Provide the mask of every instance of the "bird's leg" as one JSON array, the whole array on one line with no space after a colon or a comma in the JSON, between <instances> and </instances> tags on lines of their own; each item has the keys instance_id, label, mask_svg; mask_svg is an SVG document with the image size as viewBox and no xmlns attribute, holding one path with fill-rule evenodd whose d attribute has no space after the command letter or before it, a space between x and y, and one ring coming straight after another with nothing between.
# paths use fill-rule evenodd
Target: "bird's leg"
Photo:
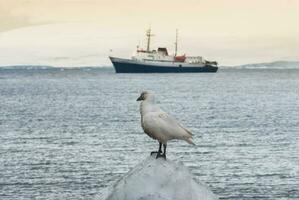
<instances>
[{"instance_id":1,"label":"bird's leg","mask_svg":"<svg viewBox=\"0 0 299 200\"><path fill-rule=\"evenodd\" d=\"M163 143L159 142L159 149L160 150L151 152L151 155L155 154L160 155L161 155L162 152L161 147L162 149L162 144Z\"/></svg>"},{"instance_id":2,"label":"bird's leg","mask_svg":"<svg viewBox=\"0 0 299 200\"><path fill-rule=\"evenodd\" d=\"M158 154L161 154L162 152L161 147L162 149L162 144L163 143L159 142L159 147Z\"/></svg>"},{"instance_id":3,"label":"bird's leg","mask_svg":"<svg viewBox=\"0 0 299 200\"><path fill-rule=\"evenodd\" d=\"M166 152L167 144L163 144L164 151L163 154L161 154L162 152L159 154L157 154L156 158L163 157L166 161Z\"/></svg>"},{"instance_id":4,"label":"bird's leg","mask_svg":"<svg viewBox=\"0 0 299 200\"><path fill-rule=\"evenodd\" d=\"M167 144L166 143L164 144L163 145L164 150L162 155L166 160L166 152Z\"/></svg>"}]
</instances>

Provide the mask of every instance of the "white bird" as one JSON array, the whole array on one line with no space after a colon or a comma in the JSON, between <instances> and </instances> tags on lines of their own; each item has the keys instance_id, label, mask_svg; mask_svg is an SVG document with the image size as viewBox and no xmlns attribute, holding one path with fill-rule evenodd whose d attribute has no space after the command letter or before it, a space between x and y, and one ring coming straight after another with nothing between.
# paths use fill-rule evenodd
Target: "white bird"
<instances>
[{"instance_id":1,"label":"white bird","mask_svg":"<svg viewBox=\"0 0 299 200\"><path fill-rule=\"evenodd\" d=\"M153 139L158 140L159 144L159 150L156 152L151 152L151 156L153 153L157 153L156 158L160 157L164 157L166 160L166 153L167 141L174 139L184 140L190 144L194 144L192 140L192 133L178 123L175 119L170 116L165 112L155 105L155 97L153 92L147 91L143 91L137 101L142 101L140 105L141 125L145 133ZM161 147L163 143L164 150L162 155Z\"/></svg>"}]
</instances>

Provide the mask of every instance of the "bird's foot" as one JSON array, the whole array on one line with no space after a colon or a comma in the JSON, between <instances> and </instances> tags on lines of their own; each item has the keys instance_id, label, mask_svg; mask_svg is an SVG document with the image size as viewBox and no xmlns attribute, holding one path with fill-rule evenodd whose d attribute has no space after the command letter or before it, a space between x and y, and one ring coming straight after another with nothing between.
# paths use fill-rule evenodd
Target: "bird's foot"
<instances>
[{"instance_id":1,"label":"bird's foot","mask_svg":"<svg viewBox=\"0 0 299 200\"><path fill-rule=\"evenodd\" d=\"M153 153L152 151L150 155L152 156L153 154L157 154L158 155L162 153L162 151L153 151Z\"/></svg>"},{"instance_id":2,"label":"bird's foot","mask_svg":"<svg viewBox=\"0 0 299 200\"><path fill-rule=\"evenodd\" d=\"M160 158L161 157L165 159L166 161L166 154L162 153L164 154L158 153L156 157L156 159Z\"/></svg>"}]
</instances>

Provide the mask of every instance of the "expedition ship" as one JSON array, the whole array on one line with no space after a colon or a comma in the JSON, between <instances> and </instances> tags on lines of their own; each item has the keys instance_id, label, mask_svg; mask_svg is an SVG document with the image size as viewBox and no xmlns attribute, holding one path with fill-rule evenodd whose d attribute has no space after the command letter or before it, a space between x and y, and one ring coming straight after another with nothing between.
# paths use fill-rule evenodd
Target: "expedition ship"
<instances>
[{"instance_id":1,"label":"expedition ship","mask_svg":"<svg viewBox=\"0 0 299 200\"><path fill-rule=\"evenodd\" d=\"M151 36L153 36L150 29L146 31L147 40L147 45L146 50L137 48L136 54L132 56L131 59L120 58L109 56L110 59L115 69L116 73L198 73L217 72L218 68L216 61L209 61L205 60L200 56L195 56L177 55L177 49L178 43L177 41L178 35L176 30L175 55L169 55L166 47L160 47L156 50L151 50L150 47Z\"/></svg>"}]
</instances>

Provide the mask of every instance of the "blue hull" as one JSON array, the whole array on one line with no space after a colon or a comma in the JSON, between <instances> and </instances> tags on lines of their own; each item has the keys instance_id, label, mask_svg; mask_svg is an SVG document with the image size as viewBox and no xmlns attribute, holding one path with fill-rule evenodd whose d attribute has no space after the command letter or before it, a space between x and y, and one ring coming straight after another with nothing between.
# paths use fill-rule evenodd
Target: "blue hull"
<instances>
[{"instance_id":1,"label":"blue hull","mask_svg":"<svg viewBox=\"0 0 299 200\"><path fill-rule=\"evenodd\" d=\"M201 67L196 66L192 67L186 67L166 66L145 65L137 63L133 63L117 62L112 60L113 65L115 69L116 73L213 73L217 72L218 68L219 67L208 65Z\"/></svg>"}]
</instances>

